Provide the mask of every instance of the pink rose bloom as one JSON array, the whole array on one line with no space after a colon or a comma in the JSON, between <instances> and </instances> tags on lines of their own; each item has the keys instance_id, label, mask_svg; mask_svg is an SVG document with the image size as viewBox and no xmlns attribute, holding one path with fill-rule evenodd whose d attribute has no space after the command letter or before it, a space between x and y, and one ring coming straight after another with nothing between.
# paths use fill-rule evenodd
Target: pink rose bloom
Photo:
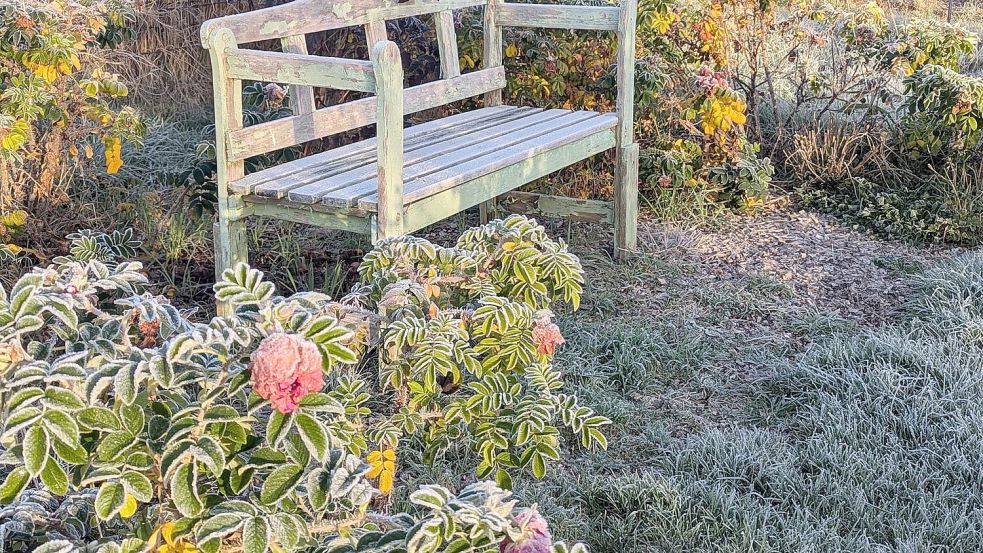
<instances>
[{"instance_id":1,"label":"pink rose bloom","mask_svg":"<svg viewBox=\"0 0 983 553\"><path fill-rule=\"evenodd\" d=\"M546 520L541 516L536 508L532 507L528 509L521 509L514 517L514 521L522 531L522 535L515 542L507 538L500 543L500 553L548 553L552 552L553 541Z\"/></svg>"},{"instance_id":2,"label":"pink rose bloom","mask_svg":"<svg viewBox=\"0 0 983 553\"><path fill-rule=\"evenodd\" d=\"M535 321L532 333L532 338L540 355L554 355L557 347L565 342L558 326L550 321L547 317Z\"/></svg>"},{"instance_id":3,"label":"pink rose bloom","mask_svg":"<svg viewBox=\"0 0 983 553\"><path fill-rule=\"evenodd\" d=\"M296 410L301 399L307 395L321 390L323 386L322 357L316 345L300 335L278 333L271 335L264 339L252 356L251 373L254 389L258 395L271 402L276 410L285 414Z\"/></svg>"}]
</instances>

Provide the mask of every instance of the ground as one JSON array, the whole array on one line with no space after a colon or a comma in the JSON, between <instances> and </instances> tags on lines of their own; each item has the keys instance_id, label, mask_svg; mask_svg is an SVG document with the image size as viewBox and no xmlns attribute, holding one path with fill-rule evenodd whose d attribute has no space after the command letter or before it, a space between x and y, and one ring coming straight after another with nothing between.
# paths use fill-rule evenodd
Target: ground
<instances>
[{"instance_id":1,"label":"ground","mask_svg":"<svg viewBox=\"0 0 983 553\"><path fill-rule=\"evenodd\" d=\"M571 452L563 468L540 483L526 476L517 480L517 492L525 502L538 502L560 536L585 540L595 552L728 551L973 551L983 547L983 484L961 473L983 458L973 426L983 421L983 410L975 406L983 388L979 375L982 341L951 345L952 333L939 337L912 323L915 304L926 295L929 268L955 260L981 259L959 249L929 247L880 240L822 216L796 211L780 200L756 215L727 217L708 229L643 221L640 230L641 253L624 264L610 260L608 228L551 223L551 233L568 239L587 269L588 289L582 310L559 318L568 342L556 360L577 394L613 420L608 452ZM460 484L471 475L457 473L453 454L440 467L420 470L419 478ZM977 289L967 300L979 311L983 296Z\"/></svg>"}]
</instances>

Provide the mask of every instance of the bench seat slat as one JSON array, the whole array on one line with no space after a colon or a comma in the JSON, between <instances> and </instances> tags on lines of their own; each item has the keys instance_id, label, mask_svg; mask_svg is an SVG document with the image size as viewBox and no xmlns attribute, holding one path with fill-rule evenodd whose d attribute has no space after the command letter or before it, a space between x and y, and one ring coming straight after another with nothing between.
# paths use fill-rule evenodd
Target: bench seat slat
<instances>
[{"instance_id":1,"label":"bench seat slat","mask_svg":"<svg viewBox=\"0 0 983 553\"><path fill-rule=\"evenodd\" d=\"M617 124L617 117L613 114L600 114L589 112L574 112L572 113L594 115L567 127L556 129L532 139L507 146L497 141L487 145L489 153L462 163L456 163L439 171L405 183L403 197L404 205L408 205L466 182L480 177L574 142L582 138L614 128ZM361 200L358 206L372 210L378 201L376 193Z\"/></svg>"},{"instance_id":2,"label":"bench seat slat","mask_svg":"<svg viewBox=\"0 0 983 553\"><path fill-rule=\"evenodd\" d=\"M325 166L339 164L343 166L349 160L368 153L375 158L376 142L373 138L338 147L320 154L313 155L247 175L243 178L231 183L229 188L236 193L248 194L255 193L272 197L280 197L279 191L289 189L277 185L282 180L295 174L318 170ZM409 144L421 137L426 137L429 133L459 127L477 119L506 115L512 109L502 106L497 106L462 113L406 127L406 142Z\"/></svg>"},{"instance_id":3,"label":"bench seat slat","mask_svg":"<svg viewBox=\"0 0 983 553\"><path fill-rule=\"evenodd\" d=\"M422 174L424 170L414 171L417 166L430 164L432 160L467 149L485 151L480 145L503 135L514 135L527 132L531 128L538 129L570 113L564 110L545 110L527 108L511 109L518 117L494 121L489 124L475 124L470 131L454 136L437 137L426 147L407 152L404 156L403 174L404 182L416 174ZM311 203L321 203L337 207L353 207L360 197L374 193L378 188L377 169L373 163L329 178L317 183L291 191L289 196L292 201Z\"/></svg>"},{"instance_id":4,"label":"bench seat slat","mask_svg":"<svg viewBox=\"0 0 983 553\"><path fill-rule=\"evenodd\" d=\"M257 186L255 192L266 195L274 191L278 198L289 194L298 201L314 202L316 196L307 192L333 188L340 188L354 182L352 175L358 170L365 174L364 179L377 173L377 142L374 138L362 142L368 143L369 148L339 160L331 160L275 182ZM543 111L536 108L525 108L521 111L499 111L482 118L469 118L452 125L444 126L414 135L404 141L404 157L409 157L405 164L427 154L418 151L431 148L460 136L524 116L528 112ZM344 179L340 180L332 177L344 175Z\"/></svg>"},{"instance_id":5,"label":"bench seat slat","mask_svg":"<svg viewBox=\"0 0 983 553\"><path fill-rule=\"evenodd\" d=\"M439 171L459 165L474 158L486 155L494 155L496 150L513 145L531 141L546 133L569 126L594 115L592 112L573 112L558 109L544 112L485 132L478 136L468 136L465 140L454 141L436 155L412 164L406 164L403 171L404 185L404 199L406 191L413 186L414 180ZM361 198L375 194L378 187L378 180L372 175L364 175L362 181L342 189L337 189L323 196L321 203L336 207L354 207ZM376 204L378 200L373 200L372 205Z\"/></svg>"}]
</instances>

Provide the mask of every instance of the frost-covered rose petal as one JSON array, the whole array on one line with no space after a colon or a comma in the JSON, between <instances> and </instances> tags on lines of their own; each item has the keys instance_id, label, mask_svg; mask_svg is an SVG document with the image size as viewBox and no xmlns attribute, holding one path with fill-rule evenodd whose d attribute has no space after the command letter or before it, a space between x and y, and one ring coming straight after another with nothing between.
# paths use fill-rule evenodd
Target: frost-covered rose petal
<instances>
[{"instance_id":1,"label":"frost-covered rose petal","mask_svg":"<svg viewBox=\"0 0 983 553\"><path fill-rule=\"evenodd\" d=\"M565 342L558 326L548 319L540 319L535 322L532 332L532 339L537 348L538 354L553 356L557 347Z\"/></svg>"},{"instance_id":2,"label":"frost-covered rose petal","mask_svg":"<svg viewBox=\"0 0 983 553\"><path fill-rule=\"evenodd\" d=\"M278 333L266 337L252 356L251 373L254 389L258 395L271 402L276 410L285 414L296 410L301 399L307 395L321 390L323 385L322 358L317 346L300 335Z\"/></svg>"},{"instance_id":3,"label":"frost-covered rose petal","mask_svg":"<svg viewBox=\"0 0 983 553\"><path fill-rule=\"evenodd\" d=\"M514 516L514 523L522 529L522 535L514 541L507 539L500 543L500 553L552 553L553 541L546 520L541 516L537 509L534 507L518 511Z\"/></svg>"}]
</instances>

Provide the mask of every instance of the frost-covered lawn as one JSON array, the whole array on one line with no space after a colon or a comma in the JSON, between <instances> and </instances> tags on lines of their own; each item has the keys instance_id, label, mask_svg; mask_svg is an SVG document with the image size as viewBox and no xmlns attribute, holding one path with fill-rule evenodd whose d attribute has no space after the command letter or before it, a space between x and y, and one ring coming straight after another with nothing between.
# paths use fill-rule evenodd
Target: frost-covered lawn
<instances>
[{"instance_id":1,"label":"frost-covered lawn","mask_svg":"<svg viewBox=\"0 0 983 553\"><path fill-rule=\"evenodd\" d=\"M746 240L753 257L717 264L705 244L749 229L721 229L718 234L689 234L649 227L649 253L627 265L617 265L586 249L588 236L577 236L592 285L584 309L560 321L568 341L558 360L581 398L613 419L608 452L572 456L563 471L540 483L524 476L515 483L524 501L537 501L560 535L580 536L597 552L900 551L981 551L983 542L983 253L933 252L878 241L818 221L819 227L775 232L773 238ZM461 478L450 455L442 468L420 476L451 482ZM825 247L830 248L811 268L806 253ZM773 244L774 272L759 259Z\"/></svg>"}]
</instances>

